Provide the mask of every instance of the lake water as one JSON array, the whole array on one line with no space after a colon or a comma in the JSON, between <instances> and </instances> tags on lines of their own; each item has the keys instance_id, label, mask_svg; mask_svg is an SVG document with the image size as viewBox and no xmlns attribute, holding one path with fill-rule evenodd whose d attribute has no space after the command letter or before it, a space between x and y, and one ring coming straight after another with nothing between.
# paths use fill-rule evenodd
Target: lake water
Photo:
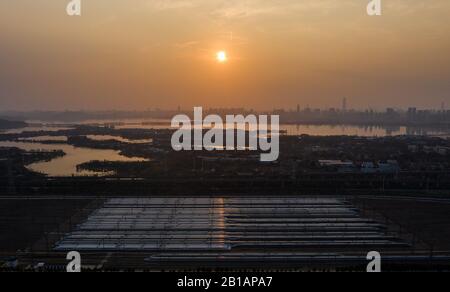
<instances>
[{"instance_id":1,"label":"lake water","mask_svg":"<svg viewBox=\"0 0 450 292\"><path fill-rule=\"evenodd\" d=\"M152 139L148 139L132 140L119 136L107 135L88 135L87 138L88 138L95 141L107 141L112 140L125 143L133 144L137 144L152 143L153 141Z\"/></svg>"},{"instance_id":2,"label":"lake water","mask_svg":"<svg viewBox=\"0 0 450 292\"><path fill-rule=\"evenodd\" d=\"M64 144L49 145L40 143L30 143L30 141L38 142L41 141L54 141L63 142L67 141L67 137L61 136L41 136L30 138L22 138L22 142L0 142L0 147L16 147L27 151L34 150L43 150L47 151L58 150L63 150L66 154L66 156L54 159L49 162L40 162L27 166L30 170L52 176L72 176L105 175L105 173L101 173L86 171L77 172L76 166L80 164L94 160L104 161L122 161L126 162L141 161L145 161L145 159L139 158L130 158L120 155L118 151L83 148L79 148ZM346 135L366 137L378 137L402 135L418 135L437 136L445 138L450 137L450 133L449 129L445 129L396 127L379 127L373 126L369 127L359 126L331 125L280 125L280 130L284 131L287 135L300 135L305 134L319 136L335 136ZM170 124L168 120L159 120L155 122L143 120L139 121L116 121L115 129L170 129ZM27 131L53 131L70 129L70 127L53 126L50 124L40 126L38 125L21 129L17 129L7 130L0 133L18 134ZM120 136L106 135L89 135L88 138L99 141L114 140L129 143L151 143L152 139L138 140L131 140ZM101 125L112 122L110 121L91 121L93 125ZM248 130L254 130L258 128L254 125L248 128ZM230 128L234 125L224 125L225 128Z\"/></svg>"},{"instance_id":3,"label":"lake water","mask_svg":"<svg viewBox=\"0 0 450 292\"><path fill-rule=\"evenodd\" d=\"M364 126L346 125L296 125L280 124L280 130L284 131L289 135L304 135L302 134L317 136L338 136L342 135L368 137L378 137L404 135L420 135L431 136L450 137L450 128L432 128L404 127L406 126L396 127ZM170 129L170 125L171 121L166 119L126 119L122 120L91 120L77 123L83 125L101 126L104 125L112 126L116 129ZM60 123L53 125L48 123L46 124L42 123L42 126L38 126L41 121L26 121L29 123L34 123L35 126L19 129L6 130L0 133L18 134L27 131L53 131L69 129L71 125L62 128ZM143 141L131 140L123 138L119 136L108 136L92 135L91 138L95 140L106 140L110 139L128 143L147 143L152 141L147 140ZM249 130L254 130L257 125L252 125ZM233 125L224 125L225 128L233 127Z\"/></svg>"},{"instance_id":4,"label":"lake water","mask_svg":"<svg viewBox=\"0 0 450 292\"><path fill-rule=\"evenodd\" d=\"M11 129L0 131L0 134L20 134L26 132L35 132L42 131L55 132L61 130L68 130L72 128L68 127L58 127L43 125L34 125L36 126L31 126L23 128L15 129Z\"/></svg>"},{"instance_id":5,"label":"lake water","mask_svg":"<svg viewBox=\"0 0 450 292\"><path fill-rule=\"evenodd\" d=\"M14 147L28 151L33 151L42 150L47 151L62 150L67 154L63 157L54 159L48 162L39 162L27 166L27 168L33 171L51 176L73 176L105 175L105 173L101 173L88 171L77 171L77 165L94 160L103 161L121 161L125 162L148 161L142 158L131 158L120 155L118 151L110 150L104 150L84 148L75 147L63 144L51 145L35 143L15 142L0 142L0 147Z\"/></svg>"},{"instance_id":6,"label":"lake water","mask_svg":"<svg viewBox=\"0 0 450 292\"><path fill-rule=\"evenodd\" d=\"M350 136L373 137L379 137L405 135L418 135L433 136L450 137L450 129L425 128L397 127L362 126L344 125L294 125L280 124L280 130L291 136L307 135L316 136ZM156 123L158 124L144 123L131 123L129 124L123 124L115 126L116 129L170 129L170 124ZM253 131L258 128L256 125L251 125L248 130ZM229 125L225 124L223 128L231 128L235 125Z\"/></svg>"},{"instance_id":7,"label":"lake water","mask_svg":"<svg viewBox=\"0 0 450 292\"><path fill-rule=\"evenodd\" d=\"M69 139L65 136L36 136L38 137L21 138L17 139L24 142L32 142L30 141L39 142L51 141L54 142L67 142L68 140Z\"/></svg>"}]
</instances>

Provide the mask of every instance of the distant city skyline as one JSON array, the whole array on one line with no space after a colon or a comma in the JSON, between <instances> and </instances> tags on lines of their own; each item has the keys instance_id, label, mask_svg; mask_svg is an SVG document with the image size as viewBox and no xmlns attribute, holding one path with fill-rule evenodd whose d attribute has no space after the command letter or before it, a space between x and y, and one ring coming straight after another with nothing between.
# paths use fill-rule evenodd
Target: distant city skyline
<instances>
[{"instance_id":1,"label":"distant city skyline","mask_svg":"<svg viewBox=\"0 0 450 292\"><path fill-rule=\"evenodd\" d=\"M204 108L209 109L226 110L241 109L251 111L251 110L260 112L281 110L288 111L304 111L308 109L326 111L333 109L339 111L361 111L372 110L378 112L384 112L390 110L405 112L412 108L425 111L448 111L450 108L447 103L443 102L435 106L423 107L413 105L397 106L390 106L388 105L376 107L372 106L362 107L354 107L351 102L351 99L345 98L341 99L337 99L335 103L328 106L316 106L309 104L295 104L287 106L280 105L269 108L248 106L207 106ZM86 108L82 107L78 108L26 108L22 109L18 108L0 108L0 115L10 112L93 112L126 112L133 111L137 112L156 111L191 111L194 106L171 106L163 107L154 105L149 107L133 109L135 108Z\"/></svg>"},{"instance_id":2,"label":"distant city skyline","mask_svg":"<svg viewBox=\"0 0 450 292\"><path fill-rule=\"evenodd\" d=\"M412 107L405 109L388 108L379 111L372 109L359 110L347 108L346 101L344 98L342 108L317 109L319 108L301 108L298 106L295 108L281 108L263 111L259 111L254 109L236 108L204 108L204 115L218 115L224 119L229 115L252 115L250 114L265 115L269 114L279 116L282 123L293 124L327 124L368 125L378 125L397 126L401 125L420 126L439 126L450 127L450 110L442 109L423 109ZM95 121L110 121L111 123L128 121L132 120L138 123L152 120L157 122L170 124L171 119L175 116L181 114L192 117L192 109L179 107L176 109L167 110L159 109L150 109L138 111L35 111L27 112L5 111L0 111L0 119L28 121L32 123L49 122L75 122L89 121L93 123L98 123Z\"/></svg>"}]
</instances>

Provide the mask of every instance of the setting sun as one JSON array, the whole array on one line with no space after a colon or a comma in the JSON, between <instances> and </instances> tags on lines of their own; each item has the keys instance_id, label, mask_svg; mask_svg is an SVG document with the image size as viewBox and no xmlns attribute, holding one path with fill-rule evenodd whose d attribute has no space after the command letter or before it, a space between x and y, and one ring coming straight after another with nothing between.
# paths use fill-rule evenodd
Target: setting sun
<instances>
[{"instance_id":1,"label":"setting sun","mask_svg":"<svg viewBox=\"0 0 450 292\"><path fill-rule=\"evenodd\" d=\"M216 58L218 62L223 63L227 62L228 58L227 53L225 51L221 51L217 53Z\"/></svg>"}]
</instances>

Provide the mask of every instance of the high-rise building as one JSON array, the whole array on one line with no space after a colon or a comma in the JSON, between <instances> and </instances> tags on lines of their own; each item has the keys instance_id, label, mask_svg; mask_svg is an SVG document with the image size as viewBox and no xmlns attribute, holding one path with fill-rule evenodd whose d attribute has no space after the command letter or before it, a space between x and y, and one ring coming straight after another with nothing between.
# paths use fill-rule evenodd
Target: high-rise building
<instances>
[{"instance_id":1,"label":"high-rise building","mask_svg":"<svg viewBox=\"0 0 450 292\"><path fill-rule=\"evenodd\" d=\"M413 107L410 107L408 110L407 115L408 121L411 122L415 121L417 116L417 108Z\"/></svg>"},{"instance_id":2,"label":"high-rise building","mask_svg":"<svg viewBox=\"0 0 450 292\"><path fill-rule=\"evenodd\" d=\"M344 97L342 101L342 111L345 112L347 111L347 98Z\"/></svg>"}]
</instances>

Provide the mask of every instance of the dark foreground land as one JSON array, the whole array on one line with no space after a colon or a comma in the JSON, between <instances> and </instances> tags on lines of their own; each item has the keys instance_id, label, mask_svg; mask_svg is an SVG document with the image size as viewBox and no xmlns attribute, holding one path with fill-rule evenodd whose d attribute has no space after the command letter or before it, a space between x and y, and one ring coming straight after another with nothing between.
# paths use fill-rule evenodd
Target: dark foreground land
<instances>
[{"instance_id":1,"label":"dark foreground land","mask_svg":"<svg viewBox=\"0 0 450 292\"><path fill-rule=\"evenodd\" d=\"M449 240L450 220L450 200L413 196L397 196L393 197L365 196L332 197L328 196L242 196L211 196L191 197L181 196L147 197L106 197L88 198L84 196L59 197L43 196L26 198L13 197L0 199L1 221L0 260L3 270L30 270L65 271L66 253L72 250L80 251L83 258L83 269L101 271L108 270L183 271L214 270L218 271L257 270L293 270L365 271L367 253L374 250L380 252L385 260L383 270L450 270L450 244Z\"/></svg>"},{"instance_id":2,"label":"dark foreground land","mask_svg":"<svg viewBox=\"0 0 450 292\"><path fill-rule=\"evenodd\" d=\"M399 232L402 232L411 236L416 235L416 241L422 241L432 253L446 252L450 251L450 215L450 200L446 199L435 199L424 197L392 197L375 196L371 197L359 197L353 201L364 209L364 213L368 216L379 216L378 218L384 217L387 221L398 225Z\"/></svg>"},{"instance_id":3,"label":"dark foreground land","mask_svg":"<svg viewBox=\"0 0 450 292\"><path fill-rule=\"evenodd\" d=\"M116 150L127 156L149 158L148 162L121 163L108 161L91 161L78 166L83 169L115 173L104 177L50 177L32 172L26 167L31 163L51 160L66 154L59 152L28 152L15 148L0 148L0 270L28 270L65 271L67 251L81 251L84 269L97 271L112 270L143 270L147 271L174 270L315 270L364 271L367 264L366 255L370 250L382 253L383 270L450 270L450 140L430 137L396 137L374 138L346 137L281 137L281 156L276 163L260 163L258 154L242 152L173 152L170 147L170 131L121 130L93 127L79 127L71 130L0 135L0 140L9 141L42 136L68 136L67 142L44 141L39 143L67 143L76 147ZM96 141L86 138L90 135L119 135L128 139L152 139L152 145L107 141Z\"/></svg>"}]
</instances>

